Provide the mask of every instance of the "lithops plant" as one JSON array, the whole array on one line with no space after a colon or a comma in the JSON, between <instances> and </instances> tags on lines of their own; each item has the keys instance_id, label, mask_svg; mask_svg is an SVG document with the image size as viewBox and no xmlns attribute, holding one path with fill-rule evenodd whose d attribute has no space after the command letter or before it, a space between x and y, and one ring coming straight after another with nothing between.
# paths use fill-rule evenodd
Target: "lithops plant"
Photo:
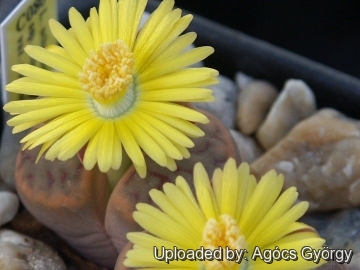
<instances>
[{"instance_id":1,"label":"lithops plant","mask_svg":"<svg viewBox=\"0 0 360 270\"><path fill-rule=\"evenodd\" d=\"M32 214L44 224L53 230L87 258L101 265L109 267L114 267L117 257L127 242L126 236L128 232L141 230L132 217L136 204L140 202L150 203L149 191L154 188L161 188L165 182L173 182L178 175L185 176L192 188L192 169L195 163L201 161L210 175L215 168L223 165L230 156L241 162L231 135L219 120L207 113L206 114L210 120L209 124L198 126L206 133L203 137L194 139L195 147L190 150L190 157L178 162L176 171L172 172L146 157L148 169L146 179L141 178L132 164L125 174L118 181L114 189L110 187L107 174L103 173L96 167L89 171L84 169L80 159L76 156L66 161L49 161L42 158L36 163L37 150L19 151L16 168L16 181L17 189L22 201Z\"/></svg>"},{"instance_id":2,"label":"lithops plant","mask_svg":"<svg viewBox=\"0 0 360 270\"><path fill-rule=\"evenodd\" d=\"M16 176L17 189L23 202L35 217L58 233L86 256L103 265L113 266L118 253L124 244L124 232L134 228L130 217L136 201L148 200L148 190L172 179L174 173L186 173L197 159L203 159L209 169L230 157L238 156L228 131L214 118L193 108L190 102L206 102L214 100L211 90L206 87L217 83L218 71L204 67L189 67L211 55L214 50L207 46L188 49L197 36L192 32L182 34L192 20L192 15L181 16L181 9L174 9L174 0L164 0L140 28L140 21L148 0L100 0L98 9L92 8L86 21L74 7L69 10L70 29L65 28L55 20L50 20L49 25L52 33L61 46L51 45L45 48L29 45L24 48L28 55L52 70L48 70L25 64L14 65L12 70L24 76L6 85L7 91L39 97L32 100L11 101L4 106L4 110L15 116L6 123L14 128L14 133L33 128L21 141L23 147L17 159Z\"/></svg>"}]
</instances>

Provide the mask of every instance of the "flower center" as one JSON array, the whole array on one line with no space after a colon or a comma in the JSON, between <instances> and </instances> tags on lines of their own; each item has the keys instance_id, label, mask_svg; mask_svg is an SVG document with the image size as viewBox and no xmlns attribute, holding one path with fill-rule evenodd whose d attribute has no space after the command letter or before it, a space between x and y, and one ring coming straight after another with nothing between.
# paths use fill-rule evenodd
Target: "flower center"
<instances>
[{"instance_id":1,"label":"flower center","mask_svg":"<svg viewBox=\"0 0 360 270\"><path fill-rule=\"evenodd\" d=\"M222 247L224 252L223 256L223 260L204 260L204 268L208 270L235 269L240 269L240 264L235 261L226 260L225 253L225 248L233 250L241 250L246 248L245 237L241 234L240 229L235 220L230 215L224 214L220 216L219 221L217 221L214 219L209 219L206 224L204 229L202 241L202 245L205 249L209 249L213 250ZM242 263L243 265L245 260L243 257Z\"/></svg>"},{"instance_id":2,"label":"flower center","mask_svg":"<svg viewBox=\"0 0 360 270\"><path fill-rule=\"evenodd\" d=\"M102 44L96 52L92 51L90 57L86 59L82 72L79 75L79 79L82 84L82 89L90 93L95 101L104 105L110 105L114 103L126 93L133 80L132 73L135 61L132 53L127 45L123 41L119 40L113 43L108 43Z\"/></svg>"}]
</instances>

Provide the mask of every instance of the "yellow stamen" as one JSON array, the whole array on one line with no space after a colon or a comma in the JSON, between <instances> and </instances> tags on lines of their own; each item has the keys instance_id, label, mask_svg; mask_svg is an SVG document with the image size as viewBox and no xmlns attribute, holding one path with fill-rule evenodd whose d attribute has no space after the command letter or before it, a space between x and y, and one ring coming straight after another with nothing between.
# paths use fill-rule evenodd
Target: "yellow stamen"
<instances>
[{"instance_id":1,"label":"yellow stamen","mask_svg":"<svg viewBox=\"0 0 360 270\"><path fill-rule=\"evenodd\" d=\"M241 234L240 229L235 220L230 215L224 214L219 217L219 222L212 218L208 220L205 226L201 245L206 249L210 249L213 250L222 247L224 252L226 247L233 250L236 249L238 250L246 248L245 239L244 235ZM204 263L205 269L211 270L232 269L236 269L240 266L234 261L225 260L205 260Z\"/></svg>"},{"instance_id":2,"label":"yellow stamen","mask_svg":"<svg viewBox=\"0 0 360 270\"><path fill-rule=\"evenodd\" d=\"M123 41L119 40L113 43L108 43L102 44L96 52L92 51L90 57L86 59L82 72L79 75L79 79L82 84L82 89L89 92L96 101L101 104L111 104L124 95L131 84L133 80L132 71L135 63L133 54L128 47Z\"/></svg>"}]
</instances>

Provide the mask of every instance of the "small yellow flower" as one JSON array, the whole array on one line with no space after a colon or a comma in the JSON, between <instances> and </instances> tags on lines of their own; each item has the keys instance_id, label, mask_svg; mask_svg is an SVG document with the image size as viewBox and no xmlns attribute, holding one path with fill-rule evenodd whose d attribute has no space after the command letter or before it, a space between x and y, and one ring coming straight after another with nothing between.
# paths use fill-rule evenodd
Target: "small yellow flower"
<instances>
[{"instance_id":1,"label":"small yellow flower","mask_svg":"<svg viewBox=\"0 0 360 270\"><path fill-rule=\"evenodd\" d=\"M281 190L283 186L283 176L278 174L273 170L264 175L258 184L254 176L250 175L248 164L242 163L237 169L235 159L229 159L222 170L216 168L211 183L202 163L196 163L194 170L194 182L196 193L195 198L185 179L179 176L176 180L176 184L167 183L163 186L164 192L155 189L150 191L150 196L158 208L139 202L133 216L137 223L148 232L134 232L127 235L128 239L134 244L133 249L127 252L127 259L123 262L126 266L136 268L165 269L309 269L325 263L321 260L319 264L302 259L301 250L305 245L315 249L321 249L325 241L319 237L315 230L309 226L296 221L308 210L308 202L301 202L294 205L298 195L295 187L290 188L281 194ZM222 248L223 255L222 260L174 260L166 262L156 259L163 259L162 248L174 251L174 247L185 252L191 250L214 250ZM226 260L224 252L226 248L233 250L246 250L247 261L243 258L241 262ZM266 250L289 250L289 254L283 253L280 260L276 260L277 255L272 256L271 263L259 254ZM178 255L183 256L183 252Z\"/></svg>"},{"instance_id":2,"label":"small yellow flower","mask_svg":"<svg viewBox=\"0 0 360 270\"><path fill-rule=\"evenodd\" d=\"M143 152L159 164L172 170L176 169L175 160L180 160L189 156L188 148L194 147L193 141L189 138L204 136L203 132L194 123L207 123L208 119L204 115L181 104L183 102L213 101L212 91L204 88L217 82L218 71L208 68L190 68L189 66L202 60L214 52L212 47L203 47L185 50L196 39L196 34L192 32L182 34L192 19L191 15L181 16L181 10L173 8L174 0L164 0L151 15L143 27L139 30L139 24L148 0L100 0L99 11L92 7L89 18L85 20L76 9L70 8L69 15L71 28L67 30L58 21L49 20L50 29L61 46L53 45L46 48L35 46L26 46L25 51L34 59L48 66L55 71L50 71L26 64L14 65L13 70L25 76L7 85L6 89L11 92L39 96L36 100L11 101L4 106L4 110L15 116L7 122L15 133L31 128L42 123L46 124L22 138L23 150L41 145L39 157L46 152L45 157L50 160L58 159L66 160L72 157L86 145L83 163L86 169L92 169L97 163L101 171L106 172L110 169L118 169L123 161L123 148L130 158L140 176L146 177L146 166Z\"/></svg>"}]
</instances>

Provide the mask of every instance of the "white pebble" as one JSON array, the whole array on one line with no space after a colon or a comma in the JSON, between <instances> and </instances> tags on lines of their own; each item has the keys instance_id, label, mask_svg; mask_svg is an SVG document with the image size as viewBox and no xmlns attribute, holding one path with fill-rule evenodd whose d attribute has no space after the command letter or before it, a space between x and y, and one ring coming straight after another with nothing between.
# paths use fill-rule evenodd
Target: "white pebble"
<instances>
[{"instance_id":1,"label":"white pebble","mask_svg":"<svg viewBox=\"0 0 360 270\"><path fill-rule=\"evenodd\" d=\"M234 128L235 126L236 106L236 102L238 93L238 89L235 83L227 77L220 75L218 78L220 83L215 85L208 87L213 90L213 94L215 98L215 102L210 102L194 103L197 108L205 110L211 113L215 116L228 128Z\"/></svg>"},{"instance_id":2,"label":"white pebble","mask_svg":"<svg viewBox=\"0 0 360 270\"><path fill-rule=\"evenodd\" d=\"M295 125L315 112L316 108L315 96L310 88L301 80L291 79L287 80L283 89L271 108L264 121L257 131L256 133L256 137L261 146L265 149L269 149L285 137L288 133Z\"/></svg>"},{"instance_id":3,"label":"white pebble","mask_svg":"<svg viewBox=\"0 0 360 270\"><path fill-rule=\"evenodd\" d=\"M66 270L66 267L63 261L54 250L42 242L8 229L0 229L0 269L10 269L14 270L16 269L50 270Z\"/></svg>"},{"instance_id":4,"label":"white pebble","mask_svg":"<svg viewBox=\"0 0 360 270\"><path fill-rule=\"evenodd\" d=\"M242 163L243 162L245 162L250 163L254 161L258 158L263 154L262 151L256 143L254 139L252 137L248 136L247 136L236 130L231 129L229 130L238 148Z\"/></svg>"},{"instance_id":5,"label":"white pebble","mask_svg":"<svg viewBox=\"0 0 360 270\"><path fill-rule=\"evenodd\" d=\"M19 205L19 199L17 195L11 192L5 191L1 191L0 194L0 226L10 221L14 218L18 211Z\"/></svg>"}]
</instances>

